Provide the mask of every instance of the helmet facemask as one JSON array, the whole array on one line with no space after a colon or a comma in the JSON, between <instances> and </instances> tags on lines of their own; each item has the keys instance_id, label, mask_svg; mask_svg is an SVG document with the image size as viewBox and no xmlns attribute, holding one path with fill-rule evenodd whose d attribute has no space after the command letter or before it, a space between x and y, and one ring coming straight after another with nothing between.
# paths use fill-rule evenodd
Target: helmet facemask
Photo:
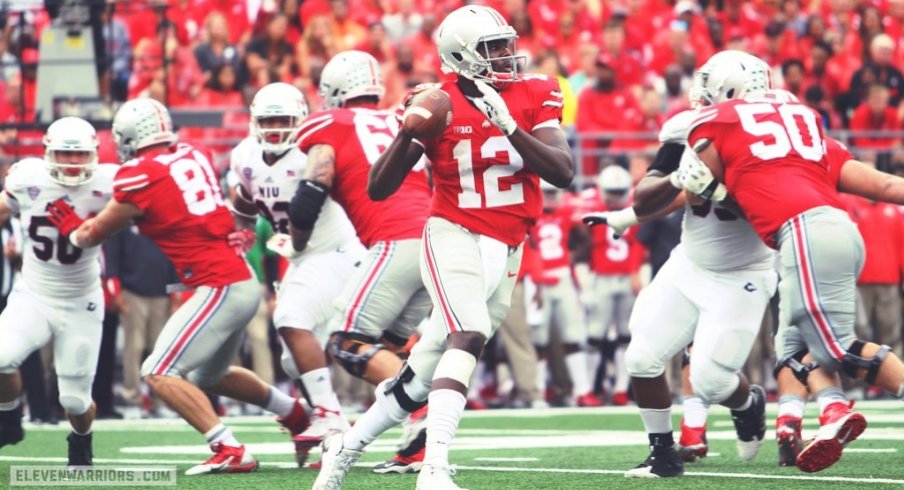
<instances>
[{"instance_id":1,"label":"helmet facemask","mask_svg":"<svg viewBox=\"0 0 904 490\"><path fill-rule=\"evenodd\" d=\"M501 84L520 81L519 73L526 63L526 55L515 55L517 36L511 37L503 35L498 37L492 36L483 39L477 44L475 51L485 63L483 69L471 78L476 79L482 79L490 82L500 88ZM502 53L510 53L505 55Z\"/></svg>"},{"instance_id":2,"label":"helmet facemask","mask_svg":"<svg viewBox=\"0 0 904 490\"><path fill-rule=\"evenodd\" d=\"M62 185L69 186L76 186L90 182L94 177L98 162L97 153L96 149L48 149L45 153L45 159L51 179Z\"/></svg>"},{"instance_id":3,"label":"helmet facemask","mask_svg":"<svg viewBox=\"0 0 904 490\"><path fill-rule=\"evenodd\" d=\"M280 154L291 149L295 142L302 120L296 116L288 115L265 115L252 118L253 131L265 153Z\"/></svg>"}]
</instances>

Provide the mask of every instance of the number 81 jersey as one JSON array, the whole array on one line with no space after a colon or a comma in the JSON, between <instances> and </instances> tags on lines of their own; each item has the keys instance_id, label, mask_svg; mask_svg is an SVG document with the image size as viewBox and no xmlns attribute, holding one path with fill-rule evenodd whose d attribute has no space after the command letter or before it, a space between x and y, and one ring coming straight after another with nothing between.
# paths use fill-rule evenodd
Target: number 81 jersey
<instances>
[{"instance_id":1,"label":"number 81 jersey","mask_svg":"<svg viewBox=\"0 0 904 490\"><path fill-rule=\"evenodd\" d=\"M45 162L38 158L27 158L13 165L5 182L5 199L12 212L20 215L24 234L22 279L31 291L51 298L70 298L82 296L99 287L101 274L99 257L100 247L78 248L71 244L48 219L47 204L61 198L67 201L79 216L86 218L100 212L111 197L114 177L118 169L118 165L106 164L98 165L90 182L75 186L64 186L51 179Z\"/></svg>"},{"instance_id":2,"label":"number 81 jersey","mask_svg":"<svg viewBox=\"0 0 904 490\"><path fill-rule=\"evenodd\" d=\"M450 95L452 106L452 121L440 136L423 142L426 156L431 160L435 187L429 215L445 218L473 232L492 237L511 246L520 244L540 213L542 201L538 176L526 168L522 157L504 134L487 120L459 89L456 81L447 81L440 87ZM557 81L541 75L526 75L523 81L508 84L500 93L518 127L529 133L543 127L559 128L562 114L562 95Z\"/></svg>"}]
</instances>

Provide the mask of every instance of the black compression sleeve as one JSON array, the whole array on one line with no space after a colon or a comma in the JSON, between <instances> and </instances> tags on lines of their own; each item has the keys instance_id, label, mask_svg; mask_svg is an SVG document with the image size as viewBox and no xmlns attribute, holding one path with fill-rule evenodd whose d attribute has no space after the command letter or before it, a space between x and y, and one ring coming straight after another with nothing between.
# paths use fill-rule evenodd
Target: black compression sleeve
<instances>
[{"instance_id":1,"label":"black compression sleeve","mask_svg":"<svg viewBox=\"0 0 904 490\"><path fill-rule=\"evenodd\" d=\"M660 148L653 162L648 169L648 171L656 170L667 175L677 170L686 145L677 143L665 143Z\"/></svg>"}]
</instances>

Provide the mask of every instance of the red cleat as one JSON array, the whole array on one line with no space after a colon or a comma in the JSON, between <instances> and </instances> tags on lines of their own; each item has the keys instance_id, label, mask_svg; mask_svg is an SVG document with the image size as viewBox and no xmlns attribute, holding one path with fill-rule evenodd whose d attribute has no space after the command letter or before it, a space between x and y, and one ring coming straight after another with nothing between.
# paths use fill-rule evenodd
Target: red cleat
<instances>
[{"instance_id":1,"label":"red cleat","mask_svg":"<svg viewBox=\"0 0 904 490\"><path fill-rule=\"evenodd\" d=\"M604 401L599 398L596 394L592 392L588 392L576 398L576 405L579 407L597 407L605 405Z\"/></svg>"},{"instance_id":2,"label":"red cleat","mask_svg":"<svg viewBox=\"0 0 904 490\"><path fill-rule=\"evenodd\" d=\"M210 459L203 463L195 466L186 471L186 475L210 474L225 473L245 473L255 471L258 467L258 463L251 454L246 451L244 445L238 447L225 445L220 443L214 443L209 446L214 453Z\"/></svg>"},{"instance_id":3,"label":"red cleat","mask_svg":"<svg viewBox=\"0 0 904 490\"><path fill-rule=\"evenodd\" d=\"M689 427L685 425L684 420L681 421L681 433L678 445L679 445L678 452L684 462L694 462L698 459L706 458L708 451L708 442L706 436L706 426L700 427Z\"/></svg>"},{"instance_id":4,"label":"red cleat","mask_svg":"<svg viewBox=\"0 0 904 490\"><path fill-rule=\"evenodd\" d=\"M627 392L615 392L612 399L612 404L615 406L625 406L630 403L630 399Z\"/></svg>"},{"instance_id":5,"label":"red cleat","mask_svg":"<svg viewBox=\"0 0 904 490\"><path fill-rule=\"evenodd\" d=\"M293 437L304 432L311 424L310 418L300 401L297 401L291 412L285 417L277 417L276 421L286 429L291 435Z\"/></svg>"},{"instance_id":6,"label":"red cleat","mask_svg":"<svg viewBox=\"0 0 904 490\"><path fill-rule=\"evenodd\" d=\"M786 415L778 418L776 422L776 439L778 447L778 464L783 467L796 466L797 458L803 448L803 442L801 434L802 419L795 417Z\"/></svg>"},{"instance_id":7,"label":"red cleat","mask_svg":"<svg viewBox=\"0 0 904 490\"><path fill-rule=\"evenodd\" d=\"M807 443L797 457L796 464L802 471L811 473L821 471L833 465L841 458L844 447L862 434L867 425L865 417L861 414L852 410L853 402L848 403L836 402L827 406L819 418L821 426L815 437Z\"/></svg>"}]
</instances>

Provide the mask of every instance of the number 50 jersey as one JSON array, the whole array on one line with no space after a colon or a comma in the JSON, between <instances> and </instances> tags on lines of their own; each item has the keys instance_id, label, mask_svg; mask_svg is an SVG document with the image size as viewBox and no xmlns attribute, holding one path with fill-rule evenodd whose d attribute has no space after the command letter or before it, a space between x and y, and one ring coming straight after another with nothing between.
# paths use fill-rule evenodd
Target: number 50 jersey
<instances>
[{"instance_id":1,"label":"number 50 jersey","mask_svg":"<svg viewBox=\"0 0 904 490\"><path fill-rule=\"evenodd\" d=\"M99 213L111 198L114 176L119 167L111 164L99 164L91 182L75 186L64 186L51 179L44 161L38 158L27 158L12 166L5 183L5 199L12 212L20 215L24 233L22 279L30 290L45 296L55 298L68 298L84 296L90 291L100 287L100 268L99 255L100 247L78 248L71 244L48 219L47 204L61 198L67 201L79 216L86 217Z\"/></svg>"}]
</instances>

